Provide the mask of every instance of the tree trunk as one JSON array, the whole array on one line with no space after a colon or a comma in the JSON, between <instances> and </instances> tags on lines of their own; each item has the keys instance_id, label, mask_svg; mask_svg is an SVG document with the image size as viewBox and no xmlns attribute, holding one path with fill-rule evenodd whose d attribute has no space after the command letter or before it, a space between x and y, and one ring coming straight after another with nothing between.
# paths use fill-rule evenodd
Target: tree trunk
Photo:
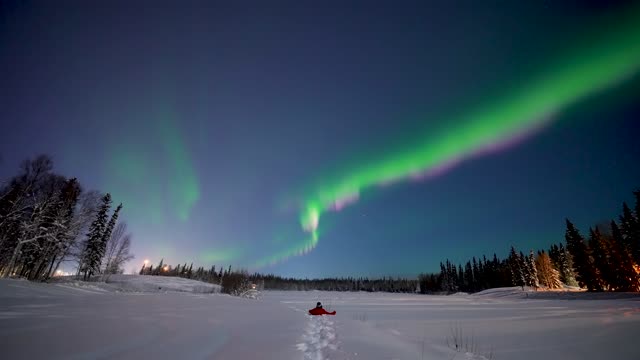
<instances>
[{"instance_id":1,"label":"tree trunk","mask_svg":"<svg viewBox=\"0 0 640 360\"><path fill-rule=\"evenodd\" d=\"M57 255L54 255L52 258L50 265L47 272L44 276L43 280L47 280L51 277L53 273L52 272L55 262L56 264ZM57 271L57 268L56 269Z\"/></svg>"},{"instance_id":2,"label":"tree trunk","mask_svg":"<svg viewBox=\"0 0 640 360\"><path fill-rule=\"evenodd\" d=\"M23 243L19 242L18 243L6 268L4 274L3 272L2 277L9 277L15 265L15 263L18 257L22 247Z\"/></svg>"},{"instance_id":3,"label":"tree trunk","mask_svg":"<svg viewBox=\"0 0 640 360\"><path fill-rule=\"evenodd\" d=\"M45 277L44 276L44 271L48 262L48 257L50 252L50 248L48 248L40 257L40 258L34 267L34 270L32 276L32 280L40 280Z\"/></svg>"},{"instance_id":4,"label":"tree trunk","mask_svg":"<svg viewBox=\"0 0 640 360\"><path fill-rule=\"evenodd\" d=\"M48 276L52 276L55 271L57 271L61 263L65 258L68 254L71 247L71 244L68 244L58 259L58 260L52 273L50 270L50 275ZM79 276L80 267L80 263L79 261L78 270L78 274Z\"/></svg>"}]
</instances>

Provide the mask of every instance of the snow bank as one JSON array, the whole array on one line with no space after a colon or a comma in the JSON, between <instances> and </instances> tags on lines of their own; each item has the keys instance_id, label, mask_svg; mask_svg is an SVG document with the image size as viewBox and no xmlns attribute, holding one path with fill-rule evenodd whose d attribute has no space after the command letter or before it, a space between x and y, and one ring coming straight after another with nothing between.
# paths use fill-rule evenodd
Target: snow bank
<instances>
[{"instance_id":1,"label":"snow bank","mask_svg":"<svg viewBox=\"0 0 640 360\"><path fill-rule=\"evenodd\" d=\"M221 285L212 284L194 280L175 277L156 276L146 275L110 275L104 282L100 281L85 282L76 280L74 277L67 277L55 278L53 282L59 286L68 286L95 291L120 292L151 293L183 292L190 293L221 293ZM101 280L98 276L96 279Z\"/></svg>"},{"instance_id":2,"label":"snow bank","mask_svg":"<svg viewBox=\"0 0 640 360\"><path fill-rule=\"evenodd\" d=\"M549 300L553 299L562 300L605 300L628 299L636 299L640 300L640 293L608 292L588 292L582 289L569 287L564 289L550 290L538 290L528 287L504 287L485 290L471 295L473 297L483 298L526 299L534 299Z\"/></svg>"}]
</instances>

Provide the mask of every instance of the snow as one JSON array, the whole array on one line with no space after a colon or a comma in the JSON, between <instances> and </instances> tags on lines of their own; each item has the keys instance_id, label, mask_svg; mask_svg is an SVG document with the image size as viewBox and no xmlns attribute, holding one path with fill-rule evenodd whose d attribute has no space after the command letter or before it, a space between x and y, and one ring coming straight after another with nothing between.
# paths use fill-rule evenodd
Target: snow
<instances>
[{"instance_id":1,"label":"snow","mask_svg":"<svg viewBox=\"0 0 640 360\"><path fill-rule=\"evenodd\" d=\"M145 275L113 275L106 281L110 284L113 284L123 291L166 292L180 292L207 293L220 292L221 287L218 285L206 283L199 281L174 277L169 277Z\"/></svg>"},{"instance_id":2,"label":"snow","mask_svg":"<svg viewBox=\"0 0 640 360\"><path fill-rule=\"evenodd\" d=\"M34 283L18 280L0 280L0 337L3 341L3 357L14 359L134 359L138 358L343 360L348 359L546 359L640 359L640 348L633 343L640 327L640 297L636 294L593 294L573 291L555 292L534 292L513 288L494 289L471 295L431 296L410 294L266 291L259 299L247 299L203 291L207 284L195 284L185 279L143 276L113 277L110 283L80 283L68 281L50 284ZM306 311L320 300L328 310L337 310L337 316L309 316Z\"/></svg>"},{"instance_id":3,"label":"snow","mask_svg":"<svg viewBox=\"0 0 640 360\"><path fill-rule=\"evenodd\" d=\"M297 348L304 353L304 359L313 360L320 360L324 358L324 353L327 351L333 351L337 350L337 344L335 332L334 323L328 316L311 316L307 315L309 319L304 333L302 336L302 342L297 344Z\"/></svg>"},{"instance_id":4,"label":"snow","mask_svg":"<svg viewBox=\"0 0 640 360\"><path fill-rule=\"evenodd\" d=\"M188 287L198 291L187 279L154 277L127 278L124 288L153 289L153 293L137 292L115 292L119 287L108 284L92 283L77 287L74 283L51 284L35 283L19 280L0 280L0 338L2 342L2 359L139 359L143 358L162 359L257 359L262 358L293 359L301 355L295 346L296 340L305 325L305 317L288 309L277 301L247 299L214 293L184 292ZM153 287L159 280L174 287L177 291L157 292Z\"/></svg>"},{"instance_id":5,"label":"snow","mask_svg":"<svg viewBox=\"0 0 640 360\"><path fill-rule=\"evenodd\" d=\"M160 293L173 292L204 293L220 293L221 289L220 285L212 284L194 280L175 277L156 276L146 275L110 275L102 281L87 282L75 280L75 276L65 277L58 277L53 280L56 286L65 287L73 287L79 289L85 289L93 291L126 292ZM100 280L100 276L95 279Z\"/></svg>"}]
</instances>

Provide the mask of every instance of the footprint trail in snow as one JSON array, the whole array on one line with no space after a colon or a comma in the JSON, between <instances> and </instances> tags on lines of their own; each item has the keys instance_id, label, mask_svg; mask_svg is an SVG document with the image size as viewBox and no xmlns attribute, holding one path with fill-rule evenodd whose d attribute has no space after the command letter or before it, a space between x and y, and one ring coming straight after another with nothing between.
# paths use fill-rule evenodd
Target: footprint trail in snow
<instances>
[{"instance_id":1,"label":"footprint trail in snow","mask_svg":"<svg viewBox=\"0 0 640 360\"><path fill-rule=\"evenodd\" d=\"M304 353L304 360L320 360L327 359L330 352L337 350L337 340L333 323L328 316L312 316L308 315L309 320L305 332L302 336L303 342L297 344L297 348Z\"/></svg>"}]
</instances>

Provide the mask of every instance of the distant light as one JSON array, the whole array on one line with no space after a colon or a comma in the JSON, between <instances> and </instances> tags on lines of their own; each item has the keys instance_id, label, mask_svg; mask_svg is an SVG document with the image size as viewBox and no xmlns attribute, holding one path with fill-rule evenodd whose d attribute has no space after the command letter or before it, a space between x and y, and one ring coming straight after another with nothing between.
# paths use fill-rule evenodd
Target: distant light
<instances>
[{"instance_id":1,"label":"distant light","mask_svg":"<svg viewBox=\"0 0 640 360\"><path fill-rule=\"evenodd\" d=\"M166 271L168 271L169 267L168 269L168 266L164 266L163 270Z\"/></svg>"},{"instance_id":2,"label":"distant light","mask_svg":"<svg viewBox=\"0 0 640 360\"><path fill-rule=\"evenodd\" d=\"M149 260L147 259L146 260L145 258L144 263L146 266L149 262Z\"/></svg>"},{"instance_id":3,"label":"distant light","mask_svg":"<svg viewBox=\"0 0 640 360\"><path fill-rule=\"evenodd\" d=\"M59 269L55 271L54 276L68 276L72 274L70 273Z\"/></svg>"}]
</instances>

